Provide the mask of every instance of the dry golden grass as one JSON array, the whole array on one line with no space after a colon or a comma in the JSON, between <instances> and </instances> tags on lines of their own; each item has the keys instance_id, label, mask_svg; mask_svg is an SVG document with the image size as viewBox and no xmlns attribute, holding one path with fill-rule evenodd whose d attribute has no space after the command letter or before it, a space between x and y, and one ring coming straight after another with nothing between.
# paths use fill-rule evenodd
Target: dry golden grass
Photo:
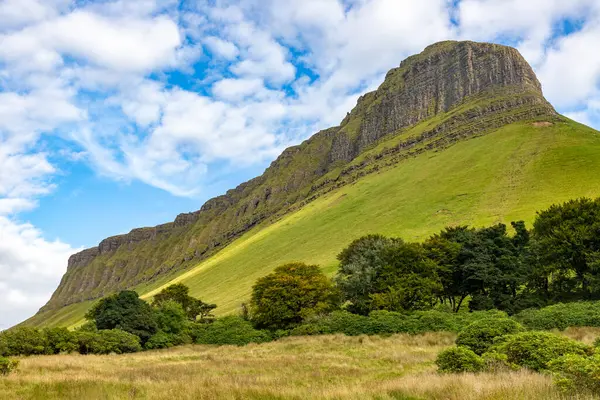
<instances>
[{"instance_id":1,"label":"dry golden grass","mask_svg":"<svg viewBox=\"0 0 600 400\"><path fill-rule=\"evenodd\" d=\"M277 342L243 347L188 346L167 350L124 355L94 356L68 355L23 358L18 372L0 380L0 399L167 399L171 400L190 399L437 399L451 400L488 399L560 399L561 395L552 385L550 377L529 372L490 374L439 375L435 371L434 359L440 350L453 344L454 334L430 333L417 336L397 335L386 338L376 337L347 337L339 335L315 337L287 338Z\"/></svg>"},{"instance_id":2,"label":"dry golden grass","mask_svg":"<svg viewBox=\"0 0 600 400\"><path fill-rule=\"evenodd\" d=\"M565 330L561 332L556 331L556 333L560 333L575 340L580 341L589 345L593 344L596 338L600 337L600 327L570 327Z\"/></svg>"}]
</instances>

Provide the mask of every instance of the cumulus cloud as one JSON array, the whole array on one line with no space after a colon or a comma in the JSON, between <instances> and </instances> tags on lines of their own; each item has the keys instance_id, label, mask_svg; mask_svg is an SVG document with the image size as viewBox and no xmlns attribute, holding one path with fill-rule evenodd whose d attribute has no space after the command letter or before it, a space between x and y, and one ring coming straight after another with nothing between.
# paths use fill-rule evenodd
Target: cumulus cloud
<instances>
[{"instance_id":1,"label":"cumulus cloud","mask_svg":"<svg viewBox=\"0 0 600 400\"><path fill-rule=\"evenodd\" d=\"M179 196L198 196L207 177L220 173L220 168L235 169L250 165L265 165L287 145L295 144L322 128L337 124L354 105L359 95L380 85L385 73L407 56L438 40L463 39L501 42L517 46L538 73L549 99L571 118L600 127L600 59L594 50L600 38L600 3L596 0L463 0L456 2L445 0L402 1L394 0L234 0L182 2L175 0L109 0L73 2L69 0L0 0L0 218L0 232L10 246L0 247L0 272L7 271L0 283L0 294L16 311L4 322L5 326L44 303L65 265L70 246L58 241L49 241L32 225L19 220L19 213L36 207L39 196L49 195L56 188L52 178L66 166L59 160L86 163L99 174L118 181L140 181ZM28 301L22 276L43 270L51 276L48 285L33 280ZM57 137L69 148L54 148L43 143Z\"/></svg>"},{"instance_id":2,"label":"cumulus cloud","mask_svg":"<svg viewBox=\"0 0 600 400\"><path fill-rule=\"evenodd\" d=\"M66 261L68 257L74 250L67 244L57 241L50 242L45 240L40 231L30 224L15 222L3 216L0 216L0 270L0 330L8 328L23 319L34 314L40 306L44 304L66 270ZM0 199L0 211L4 209L4 203Z\"/></svg>"}]
</instances>

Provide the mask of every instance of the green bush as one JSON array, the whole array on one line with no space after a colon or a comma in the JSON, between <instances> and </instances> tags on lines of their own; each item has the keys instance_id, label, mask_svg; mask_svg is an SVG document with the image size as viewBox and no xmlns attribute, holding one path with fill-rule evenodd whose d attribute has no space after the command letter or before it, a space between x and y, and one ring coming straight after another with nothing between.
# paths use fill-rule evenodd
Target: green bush
<instances>
[{"instance_id":1,"label":"green bush","mask_svg":"<svg viewBox=\"0 0 600 400\"><path fill-rule=\"evenodd\" d=\"M484 367L485 367L484 360L470 349L463 347L452 347L439 353L436 360L436 365L438 366L438 370L445 373L478 372L483 371Z\"/></svg>"},{"instance_id":2,"label":"green bush","mask_svg":"<svg viewBox=\"0 0 600 400\"><path fill-rule=\"evenodd\" d=\"M17 369L19 362L18 360L12 360L4 357L0 357L0 375L6 376Z\"/></svg>"},{"instance_id":3,"label":"green bush","mask_svg":"<svg viewBox=\"0 0 600 400\"><path fill-rule=\"evenodd\" d=\"M242 346L251 343L260 343L270 341L271 337L268 332L255 329L249 321L237 316L228 316L216 320L212 323L208 324L193 324L189 333L194 343L199 344L234 345Z\"/></svg>"},{"instance_id":4,"label":"green bush","mask_svg":"<svg viewBox=\"0 0 600 400\"><path fill-rule=\"evenodd\" d=\"M384 335L400 333L418 334L418 333L443 331L450 332L457 332L475 321L496 317L501 318L506 318L506 313L494 310L468 313L457 313L432 310L415 312L407 314L387 311L372 311L368 317L354 314L344 311L337 311L330 314L312 317L304 321L303 324L293 329L290 333L295 336L341 333L349 336L368 335Z\"/></svg>"},{"instance_id":5,"label":"green bush","mask_svg":"<svg viewBox=\"0 0 600 400\"><path fill-rule=\"evenodd\" d=\"M568 354L553 360L549 364L549 370L553 372L554 376L554 383L566 392L589 392L595 394L600 394L600 359L598 356L586 357L580 355Z\"/></svg>"},{"instance_id":6,"label":"green bush","mask_svg":"<svg viewBox=\"0 0 600 400\"><path fill-rule=\"evenodd\" d=\"M157 349L170 348L170 347L192 343L192 338L188 334L184 332L176 334L159 331L150 338L146 343L144 347L149 350L153 349Z\"/></svg>"},{"instance_id":7,"label":"green bush","mask_svg":"<svg viewBox=\"0 0 600 400\"><path fill-rule=\"evenodd\" d=\"M510 334L518 333L524 331L522 325L511 319L506 318L502 319L493 318L476 321L472 323L463 329L459 334L456 341L456 345L467 347L479 355L485 353L493 344L495 338Z\"/></svg>"},{"instance_id":8,"label":"green bush","mask_svg":"<svg viewBox=\"0 0 600 400\"><path fill-rule=\"evenodd\" d=\"M547 330L556 329L563 330L569 327L589 326L594 327L600 327L600 301L581 301L583 302L561 303L557 304L540 309L527 309L515 315L515 319L531 330Z\"/></svg>"},{"instance_id":9,"label":"green bush","mask_svg":"<svg viewBox=\"0 0 600 400\"><path fill-rule=\"evenodd\" d=\"M115 329L111 330L102 330L95 332L80 331L76 333L78 349L81 354L107 354L114 353L118 354L138 352L142 350L139 337L121 330Z\"/></svg>"},{"instance_id":10,"label":"green bush","mask_svg":"<svg viewBox=\"0 0 600 400\"><path fill-rule=\"evenodd\" d=\"M45 335L47 343L47 352L51 354L69 353L77 350L77 343L76 334L66 328L48 328L43 330L43 334Z\"/></svg>"},{"instance_id":11,"label":"green bush","mask_svg":"<svg viewBox=\"0 0 600 400\"><path fill-rule=\"evenodd\" d=\"M501 337L500 342L492 346L491 350L506 355L508 363L538 371L546 370L551 361L560 357L571 354L584 356L593 353L592 348L569 338L547 332L524 332L520 333Z\"/></svg>"},{"instance_id":12,"label":"green bush","mask_svg":"<svg viewBox=\"0 0 600 400\"><path fill-rule=\"evenodd\" d=\"M51 352L48 348L48 344L47 339L43 332L37 329L28 327L17 327L0 333L0 340L3 344L0 347L3 353L0 355L5 356L17 356L21 355L26 356L43 354L47 354Z\"/></svg>"},{"instance_id":13,"label":"green bush","mask_svg":"<svg viewBox=\"0 0 600 400\"><path fill-rule=\"evenodd\" d=\"M146 342L144 347L149 350L156 349L160 349L169 348L174 346L173 341L173 336L169 334L162 331L158 331L157 333L150 337L150 339Z\"/></svg>"}]
</instances>

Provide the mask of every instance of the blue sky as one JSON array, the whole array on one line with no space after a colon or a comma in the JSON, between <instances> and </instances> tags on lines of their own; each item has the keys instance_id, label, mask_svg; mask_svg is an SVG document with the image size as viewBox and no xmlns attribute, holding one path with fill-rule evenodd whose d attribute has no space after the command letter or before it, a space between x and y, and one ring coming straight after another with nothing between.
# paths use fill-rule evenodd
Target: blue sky
<instances>
[{"instance_id":1,"label":"blue sky","mask_svg":"<svg viewBox=\"0 0 600 400\"><path fill-rule=\"evenodd\" d=\"M548 99L565 115L600 128L600 51L600 3L596 0L403 0L78 0L0 0L0 187L0 329L30 316L48 299L65 270L68 256L80 248L96 245L101 238L172 220L178 213L196 210L209 198L261 173L285 147L296 144L320 129L338 124L361 94L378 86L389 69L433 42L448 39L490 41L516 46L536 70Z\"/></svg>"}]
</instances>

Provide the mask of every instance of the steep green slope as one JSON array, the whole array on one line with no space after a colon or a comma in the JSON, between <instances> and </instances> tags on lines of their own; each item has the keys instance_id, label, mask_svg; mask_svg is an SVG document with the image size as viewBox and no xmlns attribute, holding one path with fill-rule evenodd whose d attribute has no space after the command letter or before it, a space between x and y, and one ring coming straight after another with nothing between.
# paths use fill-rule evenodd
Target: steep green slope
<instances>
[{"instance_id":1,"label":"steep green slope","mask_svg":"<svg viewBox=\"0 0 600 400\"><path fill-rule=\"evenodd\" d=\"M505 46L470 42L441 42L428 47L422 53L410 57L388 73L380 88L361 97L340 125L317 133L301 144L285 150L262 175L206 202L199 211L179 215L173 222L149 228L135 229L128 234L107 238L97 246L71 256L67 271L49 302L27 324L69 325L79 320L91 301L120 290L133 288L148 296L156 289L177 278L190 285L195 295L220 304L219 312L231 312L244 300L254 280L284 261L297 260L319 263L329 272L334 272L335 254L352 239L370 232L400 235L413 241L448 224L468 223L479 224L518 218L531 219L536 211L553 202L572 197L597 194L598 156L597 132L561 117L544 98L536 75L517 50Z\"/></svg>"},{"instance_id":2,"label":"steep green slope","mask_svg":"<svg viewBox=\"0 0 600 400\"><path fill-rule=\"evenodd\" d=\"M564 119L554 123L526 122L511 124L483 136L460 142L442 151L424 153L363 177L352 184L330 192L271 225L255 228L214 256L173 279L138 289L147 299L163 285L180 281L191 287L192 294L219 305L218 313L234 312L247 297L252 285L257 278L268 273L279 264L289 261L302 261L319 264L332 275L336 267L335 255L352 240L369 232L399 236L407 240L419 240L447 225L466 224L481 225L523 219L531 222L536 212L553 203L581 196L600 196L600 133L577 123ZM89 304L85 302L66 307L56 313L38 315L31 324L69 325L78 323Z\"/></svg>"}]
</instances>

